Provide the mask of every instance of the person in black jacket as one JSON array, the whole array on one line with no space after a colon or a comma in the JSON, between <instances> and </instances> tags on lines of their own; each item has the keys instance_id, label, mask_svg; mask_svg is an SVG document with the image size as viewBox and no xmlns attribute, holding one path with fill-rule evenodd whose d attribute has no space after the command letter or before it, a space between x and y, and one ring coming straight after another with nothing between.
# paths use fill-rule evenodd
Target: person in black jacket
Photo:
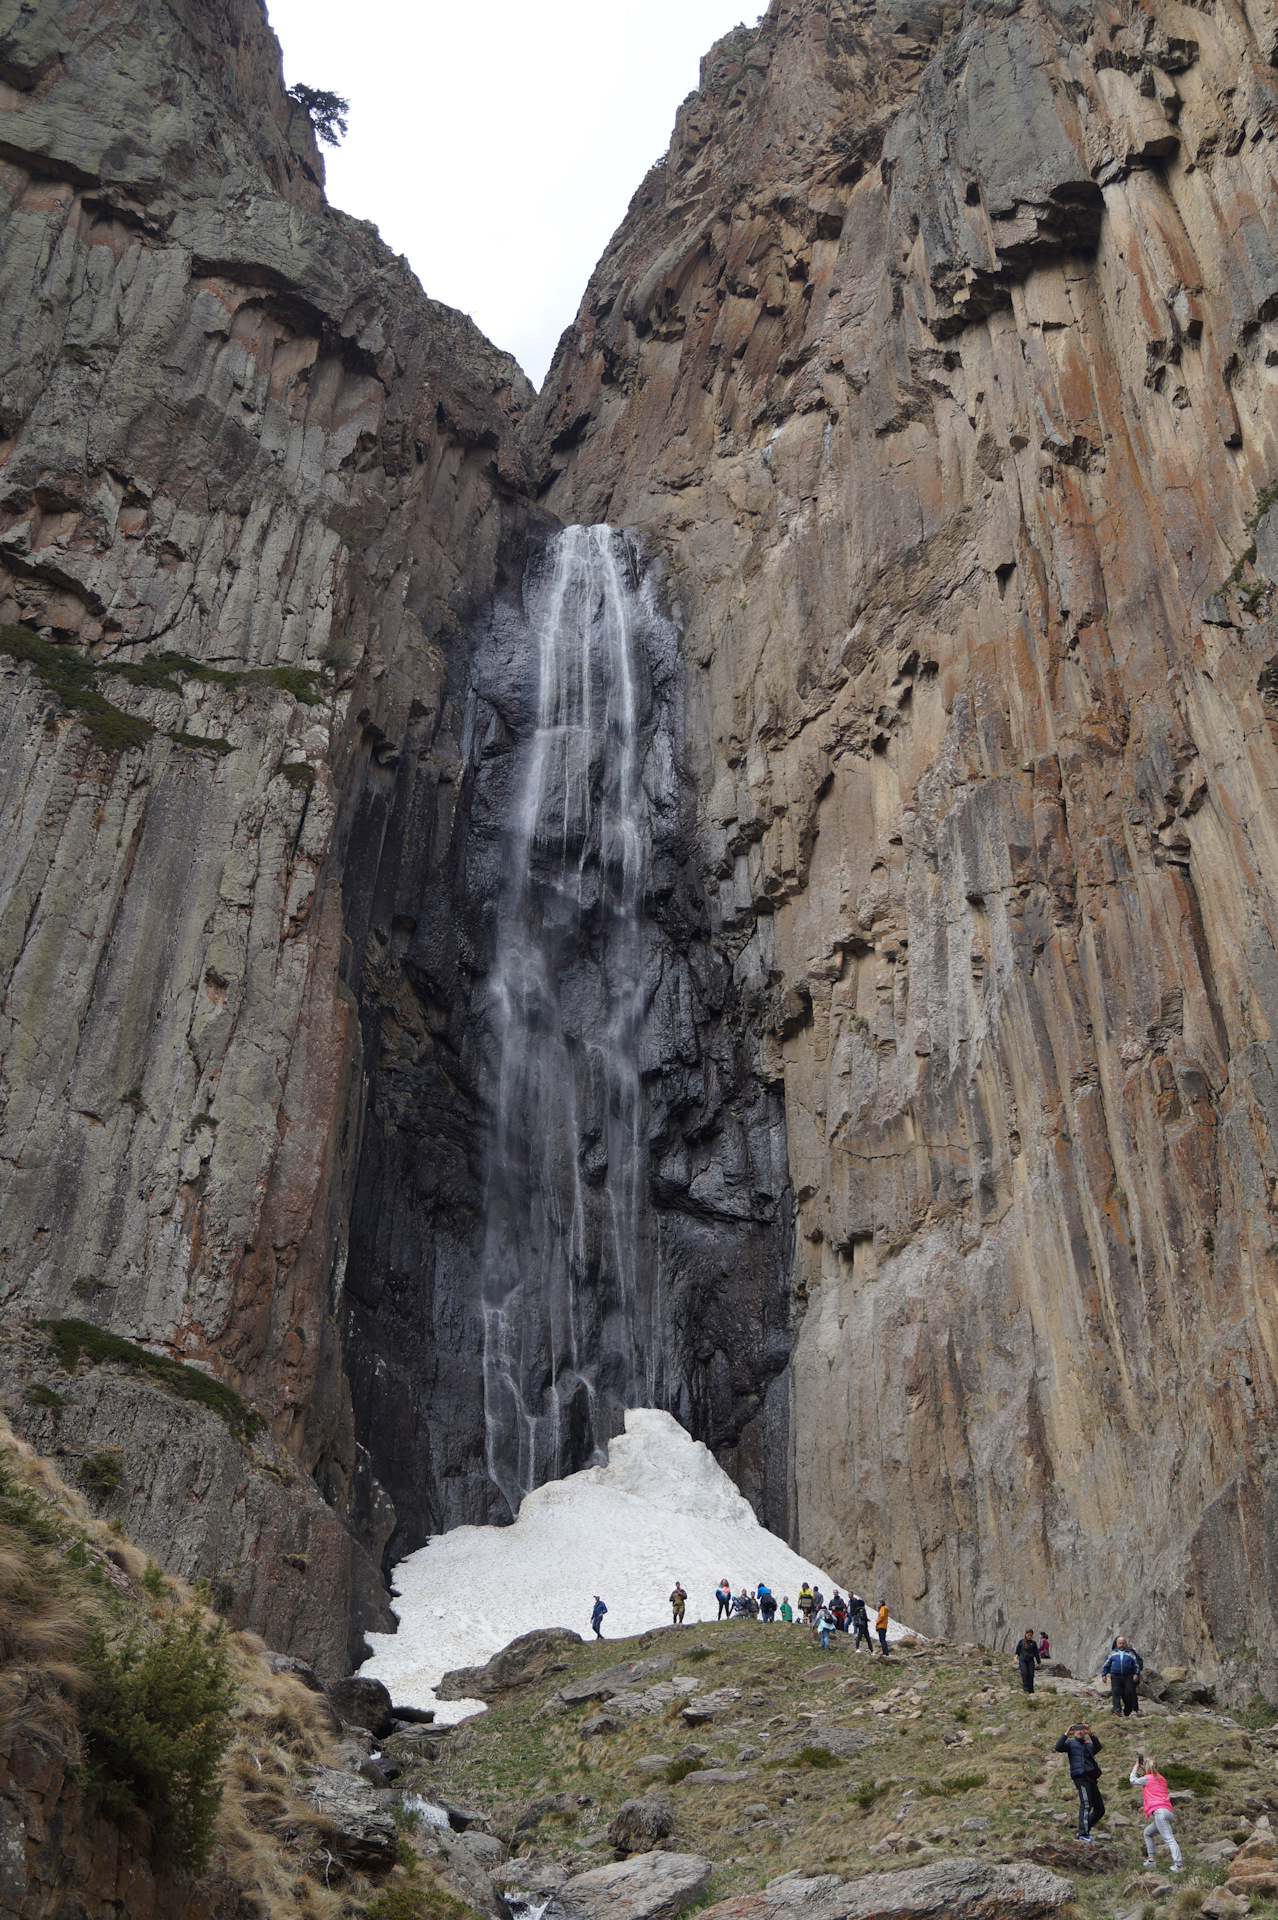
<instances>
[{"instance_id":1,"label":"person in black jacket","mask_svg":"<svg viewBox=\"0 0 1278 1920\"><path fill-rule=\"evenodd\" d=\"M1138 1681L1144 1665L1141 1657L1129 1647L1126 1638L1120 1635L1115 1639L1112 1650L1102 1669L1102 1677L1110 1679L1113 1712L1127 1717L1139 1713Z\"/></svg>"},{"instance_id":2,"label":"person in black jacket","mask_svg":"<svg viewBox=\"0 0 1278 1920\"><path fill-rule=\"evenodd\" d=\"M1034 1690L1034 1675L1036 1667L1041 1663L1041 1656L1036 1638L1032 1629L1027 1629L1022 1639L1016 1646L1016 1656L1019 1667L1022 1686L1025 1692L1032 1694Z\"/></svg>"},{"instance_id":3,"label":"person in black jacket","mask_svg":"<svg viewBox=\"0 0 1278 1920\"><path fill-rule=\"evenodd\" d=\"M868 1652L872 1654L872 1645L868 1625L868 1614L865 1601L855 1592L850 1598L850 1620L854 1635L853 1650L856 1653L863 1638Z\"/></svg>"},{"instance_id":4,"label":"person in black jacket","mask_svg":"<svg viewBox=\"0 0 1278 1920\"><path fill-rule=\"evenodd\" d=\"M1094 1758L1103 1745L1086 1724L1072 1724L1056 1744L1055 1751L1068 1755L1070 1775L1079 1797L1079 1840L1091 1843L1091 1825L1104 1819L1105 1806L1099 1787L1100 1769Z\"/></svg>"}]
</instances>

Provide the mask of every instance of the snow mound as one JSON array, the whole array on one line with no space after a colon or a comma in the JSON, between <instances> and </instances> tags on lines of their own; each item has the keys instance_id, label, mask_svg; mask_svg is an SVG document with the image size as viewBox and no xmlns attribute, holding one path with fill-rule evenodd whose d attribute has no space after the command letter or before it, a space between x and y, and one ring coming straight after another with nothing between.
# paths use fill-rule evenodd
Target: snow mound
<instances>
[{"instance_id":1,"label":"snow mound","mask_svg":"<svg viewBox=\"0 0 1278 1920\"><path fill-rule=\"evenodd\" d=\"M435 1708L438 1722L450 1723L484 1709L482 1701L438 1702L432 1691L446 1670L482 1664L518 1635L541 1627L570 1626L586 1637L595 1593L607 1603L604 1637L618 1640L672 1622L668 1596L677 1578L688 1591L687 1621L716 1619L714 1589L726 1574L735 1592L764 1582L794 1604L804 1579L831 1595L839 1583L761 1526L748 1503L709 1452L664 1411L628 1410L624 1434L610 1442L607 1465L589 1468L526 1495L515 1523L501 1527L464 1526L434 1538L395 1568L397 1633L367 1635L375 1652L359 1671L384 1682L397 1704ZM897 1640L907 1630L893 1621L888 1639Z\"/></svg>"}]
</instances>

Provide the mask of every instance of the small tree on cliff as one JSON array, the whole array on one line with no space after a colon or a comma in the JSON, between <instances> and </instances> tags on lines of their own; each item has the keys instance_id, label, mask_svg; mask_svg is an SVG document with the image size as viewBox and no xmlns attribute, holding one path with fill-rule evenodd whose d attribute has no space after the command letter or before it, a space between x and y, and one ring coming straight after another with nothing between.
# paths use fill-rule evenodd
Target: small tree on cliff
<instances>
[{"instance_id":1,"label":"small tree on cliff","mask_svg":"<svg viewBox=\"0 0 1278 1920\"><path fill-rule=\"evenodd\" d=\"M347 116L350 110L349 102L337 93L298 84L288 88L288 97L307 112L317 137L330 146L337 146L348 131Z\"/></svg>"}]
</instances>

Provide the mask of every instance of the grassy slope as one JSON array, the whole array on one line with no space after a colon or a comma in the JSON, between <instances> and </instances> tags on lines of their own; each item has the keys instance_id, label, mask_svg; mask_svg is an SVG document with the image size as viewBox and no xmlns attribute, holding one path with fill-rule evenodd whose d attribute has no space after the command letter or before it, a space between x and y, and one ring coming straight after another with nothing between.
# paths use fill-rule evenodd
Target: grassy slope
<instances>
[{"instance_id":1,"label":"grassy slope","mask_svg":"<svg viewBox=\"0 0 1278 1920\"><path fill-rule=\"evenodd\" d=\"M1224 1870L1195 1860L1197 1846L1222 1835L1240 1836L1267 1807L1278 1811L1277 1734L1226 1726L1202 1709L1117 1722L1104 1699L1056 1698L1045 1680L1032 1700L1023 1695L1010 1657L971 1649L929 1649L880 1664L838 1642L837 1656L823 1657L805 1630L724 1623L583 1648L571 1661L574 1672L589 1673L628 1657L675 1653L674 1673L697 1674L705 1687L739 1687L742 1701L712 1726L688 1730L675 1707L610 1735L583 1739L580 1727L599 1707L555 1708L551 1698L569 1676L561 1675L460 1728L435 1767L423 1767L406 1782L488 1809L495 1830L509 1837L528 1801L546 1793L590 1795L588 1806L548 1817L523 1843L523 1851L589 1866L612 1859L605 1829L621 1800L653 1790L668 1794L678 1813L670 1847L704 1853L718 1865L709 1898L759 1886L790 1870L851 1875L922 1863L931 1848L1011 1860L1039 1841L1073 1834L1076 1802L1062 1758L1050 1750L1071 1719L1087 1716L1103 1742L1103 1784L1111 1812L1131 1824L1103 1827L1124 1857L1123 1871L1075 1879L1081 1908L1105 1917L1134 1904L1123 1888L1143 1861L1141 1795L1126 1782L1138 1741L1157 1757L1214 1769L1220 1787L1178 1805L1176 1828L1188 1862L1180 1911L1226 1877ZM638 1757L656 1753L676 1758L690 1741L708 1748L703 1765L747 1769L744 1783L702 1787L635 1770ZM870 1730L875 1744L831 1766L770 1759L780 1749L814 1745L832 1727ZM938 1797L922 1790L966 1776L981 1782ZM907 1689L893 1709L875 1716L868 1703ZM896 1851L873 1851L895 1834L902 1837Z\"/></svg>"}]
</instances>

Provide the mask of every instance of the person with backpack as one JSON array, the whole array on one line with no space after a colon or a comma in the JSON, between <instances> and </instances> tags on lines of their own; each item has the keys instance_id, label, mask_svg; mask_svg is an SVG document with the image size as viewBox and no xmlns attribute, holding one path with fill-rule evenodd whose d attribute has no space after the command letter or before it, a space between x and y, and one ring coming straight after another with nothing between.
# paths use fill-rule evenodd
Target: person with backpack
<instances>
[{"instance_id":1,"label":"person with backpack","mask_svg":"<svg viewBox=\"0 0 1278 1920\"><path fill-rule=\"evenodd\" d=\"M1041 1654L1032 1629L1027 1629L1021 1641L1017 1643L1016 1654L1023 1691L1028 1694L1032 1694L1034 1690L1034 1675L1036 1667L1041 1663Z\"/></svg>"},{"instance_id":2,"label":"person with backpack","mask_svg":"<svg viewBox=\"0 0 1278 1920\"><path fill-rule=\"evenodd\" d=\"M687 1597L687 1593L682 1587L680 1582L676 1581L675 1586L670 1596L674 1625L683 1625Z\"/></svg>"},{"instance_id":3,"label":"person with backpack","mask_svg":"<svg viewBox=\"0 0 1278 1920\"><path fill-rule=\"evenodd\" d=\"M803 1623L810 1626L815 1606L813 1591L806 1581L801 1585L798 1601L798 1607Z\"/></svg>"},{"instance_id":4,"label":"person with backpack","mask_svg":"<svg viewBox=\"0 0 1278 1920\"><path fill-rule=\"evenodd\" d=\"M822 1651L829 1652L830 1648L830 1637L835 1628L835 1622L833 1614L829 1606L823 1603L816 1615L814 1624L819 1634Z\"/></svg>"},{"instance_id":5,"label":"person with backpack","mask_svg":"<svg viewBox=\"0 0 1278 1920\"><path fill-rule=\"evenodd\" d=\"M1091 1843L1091 1825L1105 1819L1105 1805L1099 1787L1100 1768L1094 1759L1102 1744L1087 1725L1074 1723L1070 1725L1056 1744L1054 1751L1067 1754L1071 1779L1077 1791L1079 1800L1079 1840Z\"/></svg>"},{"instance_id":6,"label":"person with backpack","mask_svg":"<svg viewBox=\"0 0 1278 1920\"><path fill-rule=\"evenodd\" d=\"M1147 1763L1143 1754L1138 1755L1129 1777L1130 1783L1143 1788L1143 1809L1148 1822L1143 1835L1150 1866L1155 1864L1155 1832L1166 1842L1172 1858L1171 1872L1178 1873L1183 1869L1183 1857L1172 1828L1173 1811L1167 1779Z\"/></svg>"},{"instance_id":7,"label":"person with backpack","mask_svg":"<svg viewBox=\"0 0 1278 1920\"><path fill-rule=\"evenodd\" d=\"M890 1616L887 1601L880 1601L878 1608L876 1622L876 1629L881 1649L881 1657L886 1658L888 1654L887 1634Z\"/></svg>"},{"instance_id":8,"label":"person with backpack","mask_svg":"<svg viewBox=\"0 0 1278 1920\"><path fill-rule=\"evenodd\" d=\"M863 1638L868 1654L873 1652L868 1625L868 1614L865 1602L858 1594L852 1593L850 1604L850 1617L854 1635L853 1650L856 1653Z\"/></svg>"},{"instance_id":9,"label":"person with backpack","mask_svg":"<svg viewBox=\"0 0 1278 1920\"><path fill-rule=\"evenodd\" d=\"M780 1613L783 1623L788 1624L793 1624L793 1611L788 1596L783 1596L780 1609Z\"/></svg>"},{"instance_id":10,"label":"person with backpack","mask_svg":"<svg viewBox=\"0 0 1278 1920\"><path fill-rule=\"evenodd\" d=\"M601 1623L608 1610L600 1596L595 1595L591 1618L591 1625L597 1639L602 1641Z\"/></svg>"},{"instance_id":11,"label":"person with backpack","mask_svg":"<svg viewBox=\"0 0 1278 1920\"><path fill-rule=\"evenodd\" d=\"M762 1584L758 1590L758 1595L761 1617L764 1624L772 1624L775 1620L777 1609L777 1601L769 1588Z\"/></svg>"},{"instance_id":12,"label":"person with backpack","mask_svg":"<svg viewBox=\"0 0 1278 1920\"><path fill-rule=\"evenodd\" d=\"M846 1632L847 1628L847 1606L837 1589L830 1603L830 1610L835 1622L836 1630L841 1633Z\"/></svg>"},{"instance_id":13,"label":"person with backpack","mask_svg":"<svg viewBox=\"0 0 1278 1920\"><path fill-rule=\"evenodd\" d=\"M732 1610L732 1593L728 1579L725 1575L721 1580L715 1594L718 1605L717 1619L731 1618Z\"/></svg>"},{"instance_id":14,"label":"person with backpack","mask_svg":"<svg viewBox=\"0 0 1278 1920\"><path fill-rule=\"evenodd\" d=\"M1126 1638L1120 1635L1116 1638L1113 1648L1102 1669L1102 1678L1109 1678L1111 1686L1112 1711L1125 1717L1140 1713L1136 1682L1144 1666L1141 1657L1129 1647Z\"/></svg>"}]
</instances>

